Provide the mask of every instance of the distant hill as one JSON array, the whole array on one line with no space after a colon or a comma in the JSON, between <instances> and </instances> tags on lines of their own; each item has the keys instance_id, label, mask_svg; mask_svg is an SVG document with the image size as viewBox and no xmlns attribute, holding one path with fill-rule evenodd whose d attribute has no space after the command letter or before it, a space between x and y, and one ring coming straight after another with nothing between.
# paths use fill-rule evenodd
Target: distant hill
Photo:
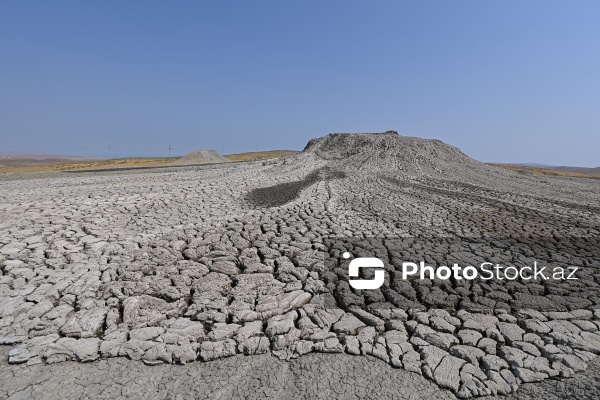
<instances>
[{"instance_id":1,"label":"distant hill","mask_svg":"<svg viewBox=\"0 0 600 400\"><path fill-rule=\"evenodd\" d=\"M489 163L495 165L502 165L511 169L518 169L518 167L527 167L535 169L541 169L558 171L581 174L588 175L600 175L600 167L585 167L563 166L551 165L535 163Z\"/></svg>"},{"instance_id":2,"label":"distant hill","mask_svg":"<svg viewBox=\"0 0 600 400\"><path fill-rule=\"evenodd\" d=\"M69 171L96 169L106 169L123 168L176 166L221 163L226 163L232 161L246 161L273 158L295 154L297 151L279 150L244 153L222 156L213 150L200 150L189 154L184 157L153 157L108 159L96 157L62 156L51 155L31 154L0 153L0 173L11 172Z\"/></svg>"},{"instance_id":3,"label":"distant hill","mask_svg":"<svg viewBox=\"0 0 600 400\"><path fill-rule=\"evenodd\" d=\"M104 158L98 157L70 156L38 154L15 153L0 153L0 165L4 167L16 168L21 167L31 167L38 166L53 165L73 162L76 161L90 161L101 160Z\"/></svg>"},{"instance_id":4,"label":"distant hill","mask_svg":"<svg viewBox=\"0 0 600 400\"><path fill-rule=\"evenodd\" d=\"M600 179L600 172L593 172L598 170L598 168L567 167L536 167L519 164L489 164L497 167L529 174L538 174L554 176L572 177L587 178ZM586 170L586 173L578 172L578 170ZM567 169L560 169L565 168Z\"/></svg>"},{"instance_id":5,"label":"distant hill","mask_svg":"<svg viewBox=\"0 0 600 400\"><path fill-rule=\"evenodd\" d=\"M600 175L600 167L591 168L583 167L558 166L560 167L547 167L547 168L555 170L570 172L574 172L583 174L594 175Z\"/></svg>"},{"instance_id":6,"label":"distant hill","mask_svg":"<svg viewBox=\"0 0 600 400\"><path fill-rule=\"evenodd\" d=\"M171 165L192 165L203 164L226 163L231 162L230 160L224 157L218 153L214 150L199 150L188 154L185 156L170 164Z\"/></svg>"}]
</instances>

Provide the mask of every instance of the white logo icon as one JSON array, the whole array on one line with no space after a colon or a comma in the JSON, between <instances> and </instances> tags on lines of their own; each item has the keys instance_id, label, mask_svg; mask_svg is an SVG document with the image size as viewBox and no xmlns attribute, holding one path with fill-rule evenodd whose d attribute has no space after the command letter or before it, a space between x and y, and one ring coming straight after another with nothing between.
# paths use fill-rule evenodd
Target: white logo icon
<instances>
[{"instance_id":1,"label":"white logo icon","mask_svg":"<svg viewBox=\"0 0 600 400\"><path fill-rule=\"evenodd\" d=\"M349 284L356 289L378 289L384 284L384 263L379 258L369 257L360 257L352 260L349 265L349 277L359 277L359 268L377 268L374 272L374 279L350 279ZM346 259L350 257L350 254L346 252L342 255Z\"/></svg>"}]
</instances>

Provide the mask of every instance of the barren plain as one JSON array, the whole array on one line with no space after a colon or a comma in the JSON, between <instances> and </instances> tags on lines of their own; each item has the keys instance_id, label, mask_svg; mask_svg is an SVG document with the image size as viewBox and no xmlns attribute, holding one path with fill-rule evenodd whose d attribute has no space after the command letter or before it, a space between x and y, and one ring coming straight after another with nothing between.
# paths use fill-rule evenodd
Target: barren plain
<instances>
[{"instance_id":1,"label":"barren plain","mask_svg":"<svg viewBox=\"0 0 600 400\"><path fill-rule=\"evenodd\" d=\"M0 356L0 398L466 398L484 396L548 396L591 398L598 394L596 356L600 351L600 288L599 281L600 180L520 173L480 163L441 141L406 137L390 132L382 134L333 134L310 141L303 152L284 158L217 165L105 172L0 174ZM511 281L402 280L397 271L398 260L424 256L441 262L449 252L473 263L491 257L508 262L540 261L578 267L578 281L515 280ZM348 285L348 272L341 253L374 252L386 260L386 283L378 290L355 290Z\"/></svg>"}]
</instances>

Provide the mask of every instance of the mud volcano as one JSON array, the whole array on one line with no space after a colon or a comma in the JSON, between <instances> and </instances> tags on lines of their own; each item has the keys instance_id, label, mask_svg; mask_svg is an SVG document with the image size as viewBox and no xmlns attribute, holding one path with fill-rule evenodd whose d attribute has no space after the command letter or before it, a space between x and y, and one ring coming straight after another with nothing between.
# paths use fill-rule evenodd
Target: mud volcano
<instances>
[{"instance_id":1,"label":"mud volcano","mask_svg":"<svg viewBox=\"0 0 600 400\"><path fill-rule=\"evenodd\" d=\"M170 165L197 165L204 164L223 163L227 163L231 161L229 160L218 153L214 150L198 150L188 154L174 162Z\"/></svg>"},{"instance_id":2,"label":"mud volcano","mask_svg":"<svg viewBox=\"0 0 600 400\"><path fill-rule=\"evenodd\" d=\"M231 365L244 365L243 378L260 374L261 390L274 389L269 395L286 398L264 371L289 371L290 393L309 395L300 389L308 377L335 392L361 398L359 381L333 378L328 374L341 364L363 376L361 365L388 377L378 390L408 397L426 393L448 399L514 393L520 385L581 375L600 351L599 272L600 180L525 175L482 164L445 143L388 133L332 134L310 141L303 152L287 158L261 163L228 163L205 169L166 169L137 172L102 172L92 176L56 174L3 181L0 197L0 343L10 347L0 380L0 397L40 397L59 394L74 398L84 392L102 398L124 395L115 383L118 376L170 376L176 382L198 370L213 377L201 382L237 382L236 395L259 399L252 379L232 379ZM512 280L401 279L402 261L423 261L435 268L453 263L475 265L492 260L505 266L528 265L535 261L550 268L577 267L579 280L516 279ZM378 257L385 262L385 283L377 290L358 290L351 287L347 263L360 256ZM158 379L147 379L137 396L150 389L160 398L174 396L186 387L165 389ZM102 366L83 380L77 362ZM320 362L333 366L325 373L310 366ZM371 278L366 270L360 278Z\"/></svg>"}]
</instances>

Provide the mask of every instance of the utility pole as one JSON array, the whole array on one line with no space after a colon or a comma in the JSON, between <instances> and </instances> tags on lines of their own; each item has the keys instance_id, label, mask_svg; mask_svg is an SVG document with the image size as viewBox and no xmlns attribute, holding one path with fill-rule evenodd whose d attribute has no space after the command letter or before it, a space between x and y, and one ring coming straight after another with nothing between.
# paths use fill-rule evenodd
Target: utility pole
<instances>
[{"instance_id":1,"label":"utility pole","mask_svg":"<svg viewBox=\"0 0 600 400\"><path fill-rule=\"evenodd\" d=\"M225 154L224 153L224 149L222 146L221 151L221 155Z\"/></svg>"},{"instance_id":2,"label":"utility pole","mask_svg":"<svg viewBox=\"0 0 600 400\"><path fill-rule=\"evenodd\" d=\"M107 149L107 158L110 159L110 144L108 144Z\"/></svg>"},{"instance_id":3,"label":"utility pole","mask_svg":"<svg viewBox=\"0 0 600 400\"><path fill-rule=\"evenodd\" d=\"M171 155L172 147L170 143L168 147L169 160L171 159Z\"/></svg>"}]
</instances>

